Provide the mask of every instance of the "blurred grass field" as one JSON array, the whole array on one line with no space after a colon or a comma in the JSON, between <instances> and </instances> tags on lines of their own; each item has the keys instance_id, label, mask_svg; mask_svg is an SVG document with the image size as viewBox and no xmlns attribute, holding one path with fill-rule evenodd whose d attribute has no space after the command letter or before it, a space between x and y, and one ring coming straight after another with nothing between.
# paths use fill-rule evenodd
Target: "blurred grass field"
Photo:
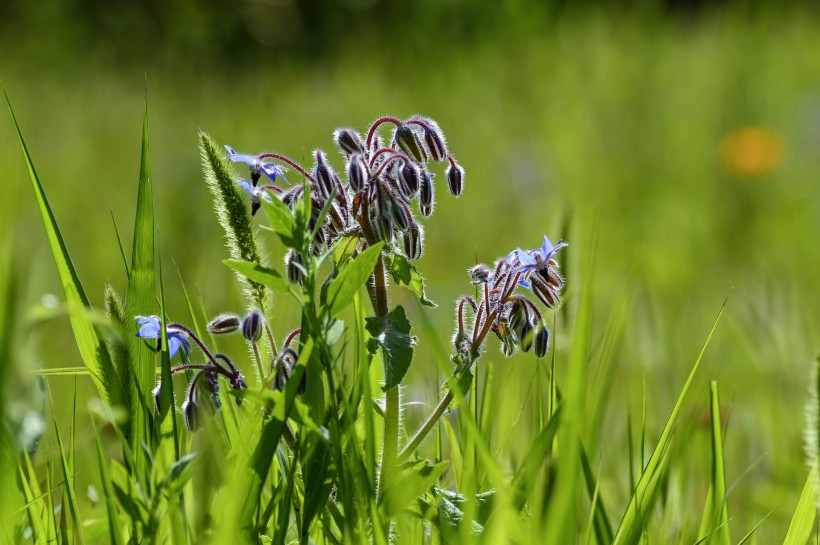
<instances>
[{"instance_id":1,"label":"blurred grass field","mask_svg":"<svg viewBox=\"0 0 820 545\"><path fill-rule=\"evenodd\" d=\"M169 314L188 317L175 269L212 312L244 310L235 276L219 262L227 256L201 171L196 138L198 128L241 151L276 150L309 163L313 147L333 148L330 136L336 126L366 127L376 116L421 113L437 119L467 174L464 194L456 201L440 191L420 264L438 308L426 312L441 339L450 339L455 297L471 290L465 271L473 263L490 261L516 247L537 247L543 234L571 242L563 258L570 298L577 293L581 264L594 259L592 358L582 434L613 516L618 517L630 495L627 418L639 429L645 388L648 450L655 440L725 297L728 310L708 351L675 442L680 455L670 474L667 499L654 523L657 536L674 542L697 531L709 474L708 381L719 381L727 418L726 465L730 507L735 541L773 509L755 536L759 544L782 540L807 472L803 441L803 411L812 363L820 350L820 250L820 54L820 18L808 8L760 18L727 10L696 19L614 15L591 9L542 30L495 34L466 46L362 49L348 44L336 55L309 60L276 55L233 65L175 64L154 59L117 65L93 55L52 70L13 53L0 59L0 72L79 273L95 305L100 306L105 281L124 289L124 274L111 216L129 245L138 174L144 73L147 69L155 200ZM25 317L48 294L62 295L11 123L0 121L0 243L14 258L18 315L5 387L10 417L20 407L39 408L32 368L81 366L66 319L29 330ZM493 443L502 464L518 464L538 422L533 409L537 360L524 354L505 361L495 348L480 363L480 374L493 370ZM403 400L434 404L439 383L428 340L423 335ZM91 428L78 431L78 437L78 490L98 481ZM625 322L611 369L594 359L611 316L624 308ZM71 410L74 379L49 379L57 416ZM283 301L274 327L280 335L294 326L299 309ZM562 313L556 335L557 354L566 354L572 314ZM33 462L43 465L56 446L48 431ZM414 403L405 408L409 428L428 411ZM82 408L93 389L87 379L80 378ZM268 250L278 263L282 252L273 244Z\"/></svg>"}]
</instances>

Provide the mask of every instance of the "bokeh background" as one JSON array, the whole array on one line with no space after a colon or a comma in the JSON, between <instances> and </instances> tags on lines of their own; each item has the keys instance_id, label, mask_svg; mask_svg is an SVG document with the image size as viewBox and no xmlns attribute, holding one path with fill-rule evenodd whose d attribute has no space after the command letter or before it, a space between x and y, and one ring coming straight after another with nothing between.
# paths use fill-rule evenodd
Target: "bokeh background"
<instances>
[{"instance_id":1,"label":"bokeh background","mask_svg":"<svg viewBox=\"0 0 820 545\"><path fill-rule=\"evenodd\" d=\"M331 132L340 125L365 129L377 116L423 114L438 120L467 175L464 194L456 201L440 186L436 213L426 224L425 254L419 264L438 307L426 314L445 343L452 332L453 300L472 289L464 272L473 263L492 260L517 246L537 247L544 233L572 244L562 255L571 299L585 270L592 263L594 351L600 348L612 317L624 312L625 326L610 362L590 362L590 415L584 431L613 517L619 516L628 497L627 419L640 429L644 394L648 445L654 442L722 303L728 297L727 312L708 351L676 446L689 461L673 471L659 526L671 537L696 530L708 480L709 433L705 421L708 380L719 380L728 422L726 453L734 540L774 509L759 531L760 544L782 537L806 474L803 435L807 384L820 344L820 10L813 2L506 2L345 0L206 0L202 1L4 0L0 5L0 73L82 280L94 304L100 305L106 281L124 290L125 276L112 217L129 249L138 174L143 98L147 78L155 203L169 312L183 322L189 318L179 279L210 312L245 309L235 278L220 262L227 255L201 172L197 146L198 129L244 152L276 150L309 164L313 148L332 150ZM0 115L0 242L5 256L11 252L18 281L11 303L19 308L11 361L4 361L9 415L24 435L37 430L37 413L47 409L41 383L30 370L82 365L65 318L34 325L31 316L63 298L12 124ZM515 463L523 454L515 447L531 437L536 360L530 354L505 360L493 345L481 364L494 373L494 402L499 404L494 436L500 459ZM419 419L438 392L430 339L423 337L405 394L407 420ZM50 378L56 415L70 411L75 378ZM570 339L572 312L559 315L556 346L559 364ZM296 308L284 300L273 316L280 335L295 325ZM85 423L78 433L78 448L88 445L88 484L94 482L93 434ZM47 431L34 462L45 465L54 443ZM90 380L76 378L82 396L91 393ZM397 292L396 297L419 318L410 298ZM270 259L280 264L281 248L269 244Z\"/></svg>"}]
</instances>

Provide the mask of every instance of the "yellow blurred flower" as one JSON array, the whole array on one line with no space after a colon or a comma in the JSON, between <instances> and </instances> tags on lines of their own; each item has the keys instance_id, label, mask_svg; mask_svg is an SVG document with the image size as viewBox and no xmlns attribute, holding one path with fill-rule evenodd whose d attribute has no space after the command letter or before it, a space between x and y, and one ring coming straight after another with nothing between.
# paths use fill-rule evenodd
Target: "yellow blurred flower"
<instances>
[{"instance_id":1,"label":"yellow blurred flower","mask_svg":"<svg viewBox=\"0 0 820 545\"><path fill-rule=\"evenodd\" d=\"M730 174L742 178L760 176L771 172L780 164L784 151L783 141L774 133L768 129L760 127L748 127L734 131L723 138L721 145L721 158L724 166Z\"/></svg>"}]
</instances>

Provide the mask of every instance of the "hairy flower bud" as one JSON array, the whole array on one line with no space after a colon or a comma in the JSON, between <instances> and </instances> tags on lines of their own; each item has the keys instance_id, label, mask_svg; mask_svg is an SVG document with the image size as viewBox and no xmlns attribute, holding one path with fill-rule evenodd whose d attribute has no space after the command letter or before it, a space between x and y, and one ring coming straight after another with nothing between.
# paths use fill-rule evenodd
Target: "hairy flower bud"
<instances>
[{"instance_id":1,"label":"hairy flower bud","mask_svg":"<svg viewBox=\"0 0 820 545\"><path fill-rule=\"evenodd\" d=\"M411 163L407 163L398 168L397 185L403 197L408 201L412 200L418 192L421 181L421 173L417 166Z\"/></svg>"},{"instance_id":2,"label":"hairy flower bud","mask_svg":"<svg viewBox=\"0 0 820 545\"><path fill-rule=\"evenodd\" d=\"M559 297L556 291L541 278L540 275L533 275L530 277L532 290L541 302L548 308L552 309L559 304Z\"/></svg>"},{"instance_id":3,"label":"hairy flower bud","mask_svg":"<svg viewBox=\"0 0 820 545\"><path fill-rule=\"evenodd\" d=\"M427 119L423 130L425 143L426 143L431 156L434 161L439 162L444 160L448 154L445 141L443 134L436 123L434 121Z\"/></svg>"},{"instance_id":4,"label":"hairy flower bud","mask_svg":"<svg viewBox=\"0 0 820 545\"><path fill-rule=\"evenodd\" d=\"M420 227L417 223L413 222L403 235L403 241L404 253L408 260L416 260L421 257L423 250L423 233Z\"/></svg>"},{"instance_id":5,"label":"hairy flower bud","mask_svg":"<svg viewBox=\"0 0 820 545\"><path fill-rule=\"evenodd\" d=\"M413 221L413 217L409 208L397 194L391 204L391 214L394 224L398 229L400 231L406 231L410 226Z\"/></svg>"},{"instance_id":6,"label":"hairy flower bud","mask_svg":"<svg viewBox=\"0 0 820 545\"><path fill-rule=\"evenodd\" d=\"M158 415L161 411L161 379L158 378L156 387L152 391L155 406L155 410Z\"/></svg>"},{"instance_id":7,"label":"hairy flower bud","mask_svg":"<svg viewBox=\"0 0 820 545\"><path fill-rule=\"evenodd\" d=\"M410 125L402 124L397 127L395 131L394 138L400 149L415 160L419 162L427 162L427 156L417 134Z\"/></svg>"},{"instance_id":8,"label":"hairy flower bud","mask_svg":"<svg viewBox=\"0 0 820 545\"><path fill-rule=\"evenodd\" d=\"M325 154L321 151L317 150L315 153L316 161L316 166L313 175L319 187L321 195L327 200L336 184L335 175L326 160Z\"/></svg>"},{"instance_id":9,"label":"hairy flower bud","mask_svg":"<svg viewBox=\"0 0 820 545\"><path fill-rule=\"evenodd\" d=\"M420 188L420 197L419 206L421 214L425 217L429 217L433 213L434 197L434 190L431 176L427 175L422 178Z\"/></svg>"},{"instance_id":10,"label":"hairy flower bud","mask_svg":"<svg viewBox=\"0 0 820 545\"><path fill-rule=\"evenodd\" d=\"M350 156L354 154L365 154L365 145L359 133L353 129L349 128L339 128L333 134L334 140L337 146L345 156Z\"/></svg>"},{"instance_id":11,"label":"hairy flower bud","mask_svg":"<svg viewBox=\"0 0 820 545\"><path fill-rule=\"evenodd\" d=\"M208 332L214 334L225 334L234 332L241 326L241 317L232 313L222 313L213 318L208 324L207 327Z\"/></svg>"},{"instance_id":12,"label":"hairy flower bud","mask_svg":"<svg viewBox=\"0 0 820 545\"><path fill-rule=\"evenodd\" d=\"M357 193L363 189L369 176L367 165L362 155L358 153L354 153L350 158L347 165L347 176L351 190Z\"/></svg>"},{"instance_id":13,"label":"hairy flower bud","mask_svg":"<svg viewBox=\"0 0 820 545\"><path fill-rule=\"evenodd\" d=\"M304 273L303 262L301 254L295 250L290 249L285 257L285 264L288 280L292 283L301 285L304 280Z\"/></svg>"},{"instance_id":14,"label":"hairy flower bud","mask_svg":"<svg viewBox=\"0 0 820 545\"><path fill-rule=\"evenodd\" d=\"M541 325L535 335L534 340L535 353L537 357L541 358L545 357L549 350L550 336L549 330L545 325Z\"/></svg>"},{"instance_id":15,"label":"hairy flower bud","mask_svg":"<svg viewBox=\"0 0 820 545\"><path fill-rule=\"evenodd\" d=\"M487 264L479 264L467 270L471 280L471 284L478 285L491 281L493 275L493 271Z\"/></svg>"},{"instance_id":16,"label":"hairy flower bud","mask_svg":"<svg viewBox=\"0 0 820 545\"><path fill-rule=\"evenodd\" d=\"M202 416L200 411L198 402L195 400L186 400L182 406L183 417L186 428L192 432L198 430L202 423Z\"/></svg>"},{"instance_id":17,"label":"hairy flower bud","mask_svg":"<svg viewBox=\"0 0 820 545\"><path fill-rule=\"evenodd\" d=\"M445 171L445 175L450 193L455 197L459 197L463 190L464 178L464 171L462 167L456 163L452 162Z\"/></svg>"},{"instance_id":18,"label":"hairy flower bud","mask_svg":"<svg viewBox=\"0 0 820 545\"><path fill-rule=\"evenodd\" d=\"M259 310L254 309L243 319L242 326L242 334L246 340L252 343L256 343L261 337L263 333L264 321L264 317Z\"/></svg>"},{"instance_id":19,"label":"hairy flower bud","mask_svg":"<svg viewBox=\"0 0 820 545\"><path fill-rule=\"evenodd\" d=\"M516 337L519 345L524 352L528 352L533 345L534 335L534 329L532 323L528 321L524 321L515 332Z\"/></svg>"},{"instance_id":20,"label":"hairy flower bud","mask_svg":"<svg viewBox=\"0 0 820 545\"><path fill-rule=\"evenodd\" d=\"M520 340L519 330L529 321L529 319L526 308L520 301L516 300L511 305L509 308L509 312L507 321L510 328Z\"/></svg>"}]
</instances>

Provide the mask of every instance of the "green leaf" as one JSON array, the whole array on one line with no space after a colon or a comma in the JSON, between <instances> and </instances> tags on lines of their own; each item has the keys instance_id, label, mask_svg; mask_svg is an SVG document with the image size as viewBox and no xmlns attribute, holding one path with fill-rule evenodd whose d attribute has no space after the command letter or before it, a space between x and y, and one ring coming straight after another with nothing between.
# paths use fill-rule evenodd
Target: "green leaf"
<instances>
[{"instance_id":1,"label":"green leaf","mask_svg":"<svg viewBox=\"0 0 820 545\"><path fill-rule=\"evenodd\" d=\"M437 307L436 303L426 298L424 280L421 274L413 264L405 257L399 254L395 254L386 259L386 266L396 284L404 286L415 294L422 305L430 307Z\"/></svg>"},{"instance_id":2,"label":"green leaf","mask_svg":"<svg viewBox=\"0 0 820 545\"><path fill-rule=\"evenodd\" d=\"M385 517L390 518L397 514L411 502L417 499L433 487L450 464L447 460L434 465L429 459L403 463L398 476L401 486L397 486L387 489L382 507Z\"/></svg>"},{"instance_id":3,"label":"green leaf","mask_svg":"<svg viewBox=\"0 0 820 545\"><path fill-rule=\"evenodd\" d=\"M250 280L267 287L278 293L288 293L290 290L290 285L287 280L274 270L249 261L228 259L230 260L223 260L224 264L243 275Z\"/></svg>"},{"instance_id":4,"label":"green leaf","mask_svg":"<svg viewBox=\"0 0 820 545\"><path fill-rule=\"evenodd\" d=\"M298 229L290 209L276 196L273 194L271 200L261 199L262 208L265 212L271 229L278 235L283 244L290 248L301 248L301 233Z\"/></svg>"},{"instance_id":5,"label":"green leaf","mask_svg":"<svg viewBox=\"0 0 820 545\"><path fill-rule=\"evenodd\" d=\"M96 426L94 426L95 441L97 453L103 492L107 513L110 543L113 545L123 545L123 540L121 530L121 523L119 519L119 512L117 508L115 494L108 467L108 458L105 454L99 436Z\"/></svg>"},{"instance_id":6,"label":"green leaf","mask_svg":"<svg viewBox=\"0 0 820 545\"><path fill-rule=\"evenodd\" d=\"M110 404L118 401L123 395L121 384L116 374L105 344L87 313L76 311L91 306L80 281L34 165L13 112L8 95L4 90L6 100L25 159L46 232L47 237L56 265L70 312L69 316L77 345L84 363L88 369L96 386L106 403Z\"/></svg>"},{"instance_id":7,"label":"green leaf","mask_svg":"<svg viewBox=\"0 0 820 545\"><path fill-rule=\"evenodd\" d=\"M366 328L372 337L368 344L369 351L374 354L380 346L386 352L385 371L385 383L382 390L386 391L401 383L410 365L413 355L413 348L417 341L417 337L409 335L411 327L403 308L400 304L384 317L368 317Z\"/></svg>"},{"instance_id":8,"label":"green leaf","mask_svg":"<svg viewBox=\"0 0 820 545\"><path fill-rule=\"evenodd\" d=\"M817 510L816 506L818 470L818 461L816 458L812 469L809 474L805 484L789 526L783 545L805 545L810 537L813 528Z\"/></svg>"},{"instance_id":9,"label":"green leaf","mask_svg":"<svg viewBox=\"0 0 820 545\"><path fill-rule=\"evenodd\" d=\"M530 447L513 479L513 484L516 490L517 506L522 509L532 489L537 484L536 477L539 470L546 462L553 445L553 441L561 421L561 407L559 407L550 419L548 423L540 432Z\"/></svg>"},{"instance_id":10,"label":"green leaf","mask_svg":"<svg viewBox=\"0 0 820 545\"><path fill-rule=\"evenodd\" d=\"M384 242L379 242L363 252L347 264L336 277L332 279L328 285L327 294L328 303L325 309L328 314L332 316L337 314L353 301L353 297L366 282L372 273L380 255Z\"/></svg>"}]
</instances>

